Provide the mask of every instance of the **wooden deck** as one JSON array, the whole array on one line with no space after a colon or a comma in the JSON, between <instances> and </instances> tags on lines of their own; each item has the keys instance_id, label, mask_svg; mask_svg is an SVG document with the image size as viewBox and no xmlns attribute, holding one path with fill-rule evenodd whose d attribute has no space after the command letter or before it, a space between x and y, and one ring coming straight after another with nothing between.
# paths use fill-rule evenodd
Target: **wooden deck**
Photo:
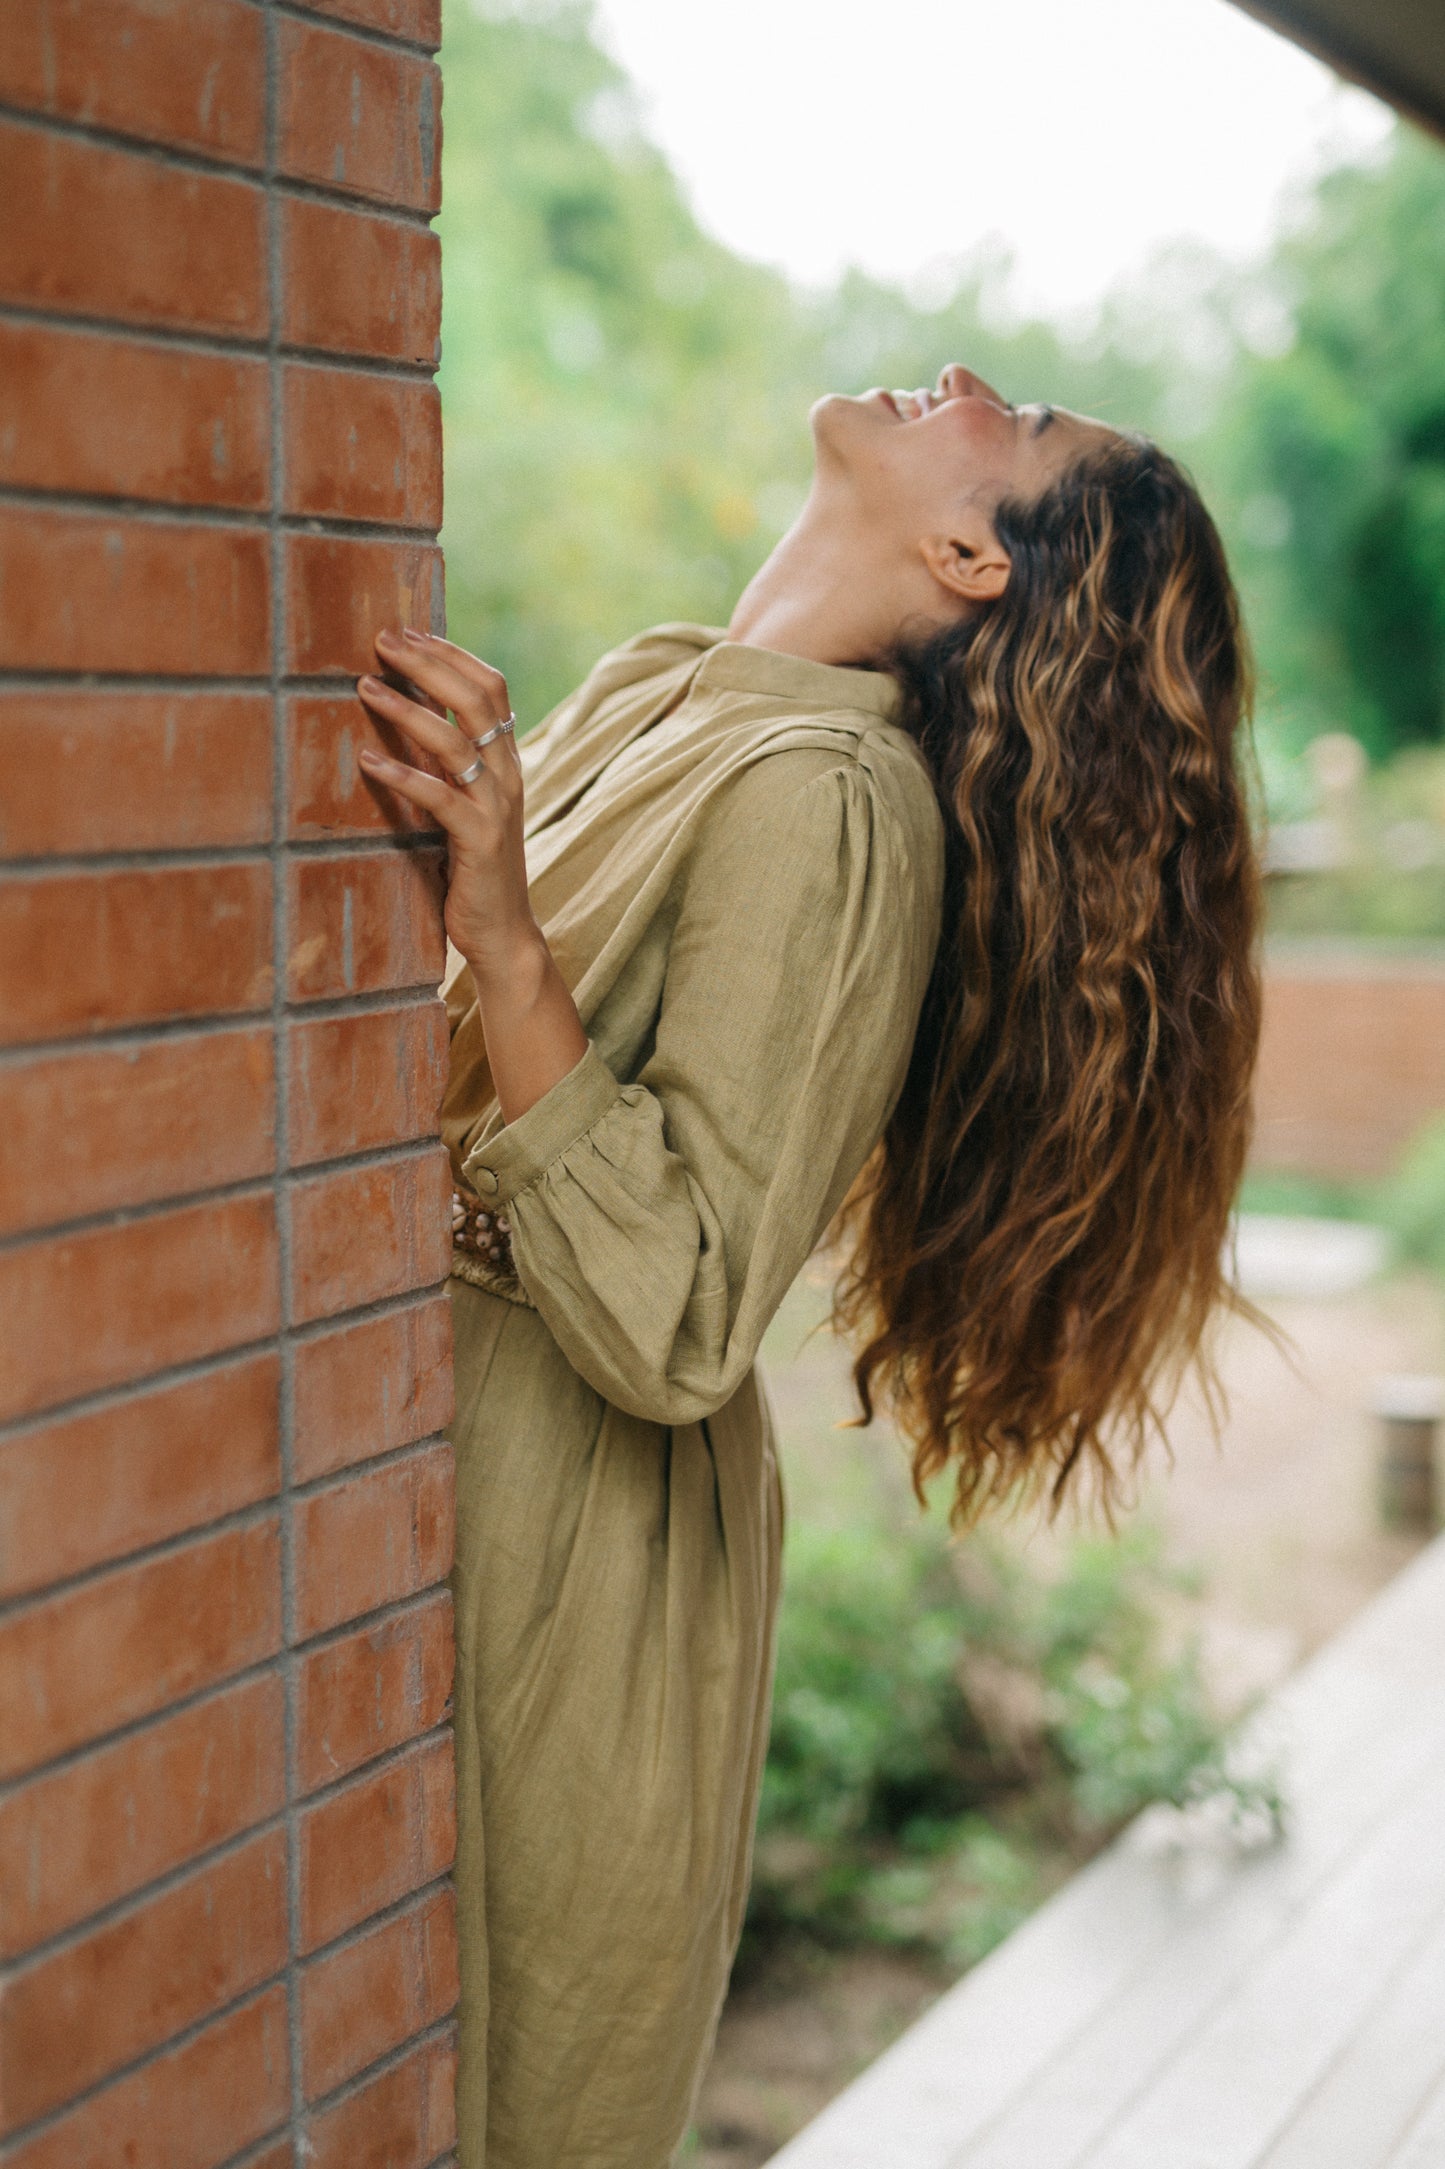
<instances>
[{"instance_id":1,"label":"wooden deck","mask_svg":"<svg viewBox=\"0 0 1445 2169\"><path fill-rule=\"evenodd\" d=\"M1445 1536L1440 1537L1267 1705L1254 1730L1278 1748L1290 1818L1286 1837L1266 1850L1209 1860L1152 1852L1144 1817L970 1974L778 2155L771 2169L1445 2169Z\"/></svg>"}]
</instances>

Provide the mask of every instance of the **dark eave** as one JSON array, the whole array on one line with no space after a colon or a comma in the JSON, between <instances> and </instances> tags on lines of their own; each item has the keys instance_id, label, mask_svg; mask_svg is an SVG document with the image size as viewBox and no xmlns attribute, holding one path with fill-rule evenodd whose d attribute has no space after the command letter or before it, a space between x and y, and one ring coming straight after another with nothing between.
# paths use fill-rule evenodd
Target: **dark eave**
<instances>
[{"instance_id":1,"label":"dark eave","mask_svg":"<svg viewBox=\"0 0 1445 2169\"><path fill-rule=\"evenodd\" d=\"M1236 0L1249 13L1304 46L1348 78L1388 101L1407 117L1445 138L1445 0Z\"/></svg>"}]
</instances>

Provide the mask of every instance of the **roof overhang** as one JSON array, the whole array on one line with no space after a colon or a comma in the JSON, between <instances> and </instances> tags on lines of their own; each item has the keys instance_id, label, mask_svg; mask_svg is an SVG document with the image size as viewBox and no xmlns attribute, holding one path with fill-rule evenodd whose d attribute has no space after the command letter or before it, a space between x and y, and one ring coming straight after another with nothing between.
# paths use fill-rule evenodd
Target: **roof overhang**
<instances>
[{"instance_id":1,"label":"roof overhang","mask_svg":"<svg viewBox=\"0 0 1445 2169\"><path fill-rule=\"evenodd\" d=\"M1299 43L1346 77L1390 102L1403 114L1439 135L1445 136L1445 0L1235 0L1247 12Z\"/></svg>"}]
</instances>

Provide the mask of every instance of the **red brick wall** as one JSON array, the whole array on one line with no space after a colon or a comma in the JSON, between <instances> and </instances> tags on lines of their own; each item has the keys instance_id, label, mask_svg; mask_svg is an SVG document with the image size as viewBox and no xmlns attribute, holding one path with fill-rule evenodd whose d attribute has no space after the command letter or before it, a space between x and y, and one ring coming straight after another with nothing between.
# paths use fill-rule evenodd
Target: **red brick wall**
<instances>
[{"instance_id":1,"label":"red brick wall","mask_svg":"<svg viewBox=\"0 0 1445 2169\"><path fill-rule=\"evenodd\" d=\"M1256 1089L1256 1166L1344 1178L1373 1178L1392 1170L1402 1149L1427 1119L1445 1111L1445 958L1397 958L1344 944L1284 944L1271 955L1266 972L1263 1040Z\"/></svg>"},{"instance_id":2,"label":"red brick wall","mask_svg":"<svg viewBox=\"0 0 1445 2169\"><path fill-rule=\"evenodd\" d=\"M449 1551L451 1542L446 1169L433 1132L444 1057L434 838L392 831L354 765L366 726L347 685L382 622L440 620L437 194L437 0L30 0L0 8L0 1074L0 2152L5 2169L424 2166L453 2145Z\"/></svg>"}]
</instances>

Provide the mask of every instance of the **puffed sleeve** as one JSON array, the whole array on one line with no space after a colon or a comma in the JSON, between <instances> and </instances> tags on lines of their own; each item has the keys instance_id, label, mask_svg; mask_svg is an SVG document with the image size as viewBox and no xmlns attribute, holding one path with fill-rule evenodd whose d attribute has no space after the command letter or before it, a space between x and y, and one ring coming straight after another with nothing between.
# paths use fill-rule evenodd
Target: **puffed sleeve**
<instances>
[{"instance_id":1,"label":"puffed sleeve","mask_svg":"<svg viewBox=\"0 0 1445 2169\"><path fill-rule=\"evenodd\" d=\"M620 1085L592 1043L573 1070L518 1119L472 1150L465 1174L480 1195L507 1207L517 1272L569 1361L597 1391L624 1411L665 1424L692 1422L718 1409L740 1385L776 1308L878 1138L903 1080L937 934L942 840L933 808L886 792L858 761L816 748L797 748L755 761L715 802L682 878L653 1050L635 1082Z\"/></svg>"}]
</instances>

